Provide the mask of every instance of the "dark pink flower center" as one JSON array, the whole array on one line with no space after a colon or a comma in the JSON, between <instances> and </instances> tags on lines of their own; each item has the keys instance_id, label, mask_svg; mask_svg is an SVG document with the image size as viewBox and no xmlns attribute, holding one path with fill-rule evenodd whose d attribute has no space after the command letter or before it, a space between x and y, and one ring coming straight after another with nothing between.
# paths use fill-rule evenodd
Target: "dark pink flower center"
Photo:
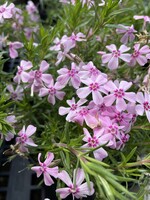
<instances>
[{"instance_id":1,"label":"dark pink flower center","mask_svg":"<svg viewBox=\"0 0 150 200\"><path fill-rule=\"evenodd\" d=\"M71 77L73 77L79 72L74 69L70 69L72 70L68 70L68 75Z\"/></svg>"},{"instance_id":2,"label":"dark pink flower center","mask_svg":"<svg viewBox=\"0 0 150 200\"><path fill-rule=\"evenodd\" d=\"M123 89L117 89L114 91L114 95L118 98L122 98L125 94Z\"/></svg>"},{"instance_id":3,"label":"dark pink flower center","mask_svg":"<svg viewBox=\"0 0 150 200\"><path fill-rule=\"evenodd\" d=\"M77 40L77 36L76 35L72 35L70 38L72 39L70 40L76 41Z\"/></svg>"},{"instance_id":4,"label":"dark pink flower center","mask_svg":"<svg viewBox=\"0 0 150 200\"><path fill-rule=\"evenodd\" d=\"M113 50L115 51L112 51L113 56L115 57L119 57L121 54L122 53L118 50Z\"/></svg>"},{"instance_id":5,"label":"dark pink flower center","mask_svg":"<svg viewBox=\"0 0 150 200\"><path fill-rule=\"evenodd\" d=\"M141 53L137 50L134 50L134 53L132 55L133 58L135 58L139 56L140 54Z\"/></svg>"},{"instance_id":6,"label":"dark pink flower center","mask_svg":"<svg viewBox=\"0 0 150 200\"><path fill-rule=\"evenodd\" d=\"M143 105L145 110L148 111L150 110L150 106L149 101L148 103L147 101L143 103Z\"/></svg>"},{"instance_id":7,"label":"dark pink flower center","mask_svg":"<svg viewBox=\"0 0 150 200\"><path fill-rule=\"evenodd\" d=\"M24 67L20 66L17 73L20 75L22 73L23 69L23 68Z\"/></svg>"},{"instance_id":8,"label":"dark pink flower center","mask_svg":"<svg viewBox=\"0 0 150 200\"><path fill-rule=\"evenodd\" d=\"M11 92L11 99L17 99L17 93L13 92L12 94Z\"/></svg>"},{"instance_id":9,"label":"dark pink flower center","mask_svg":"<svg viewBox=\"0 0 150 200\"><path fill-rule=\"evenodd\" d=\"M47 167L45 163L40 163L41 167L40 169L42 172L46 172Z\"/></svg>"},{"instance_id":10,"label":"dark pink flower center","mask_svg":"<svg viewBox=\"0 0 150 200\"><path fill-rule=\"evenodd\" d=\"M128 31L127 31L129 35L133 33L134 32L133 28L129 28Z\"/></svg>"},{"instance_id":11,"label":"dark pink flower center","mask_svg":"<svg viewBox=\"0 0 150 200\"><path fill-rule=\"evenodd\" d=\"M123 135L123 137L121 139L122 142L125 143L128 141L128 137L125 135Z\"/></svg>"},{"instance_id":12,"label":"dark pink flower center","mask_svg":"<svg viewBox=\"0 0 150 200\"><path fill-rule=\"evenodd\" d=\"M122 122L124 118L122 114L121 113L117 113L114 117L115 118L117 122Z\"/></svg>"},{"instance_id":13,"label":"dark pink flower center","mask_svg":"<svg viewBox=\"0 0 150 200\"><path fill-rule=\"evenodd\" d=\"M99 71L98 70L94 68L90 68L90 74L93 75L98 75L99 73Z\"/></svg>"},{"instance_id":14,"label":"dark pink flower center","mask_svg":"<svg viewBox=\"0 0 150 200\"><path fill-rule=\"evenodd\" d=\"M89 113L88 109L84 108L83 109L79 111L79 113L81 116L85 116Z\"/></svg>"},{"instance_id":15,"label":"dark pink flower center","mask_svg":"<svg viewBox=\"0 0 150 200\"><path fill-rule=\"evenodd\" d=\"M95 82L96 83L91 83L89 86L90 90L95 91L97 91L99 88L99 84Z\"/></svg>"},{"instance_id":16,"label":"dark pink flower center","mask_svg":"<svg viewBox=\"0 0 150 200\"><path fill-rule=\"evenodd\" d=\"M41 79L42 74L43 73L39 70L38 69L35 73L35 78L39 79L40 77Z\"/></svg>"},{"instance_id":17,"label":"dark pink flower center","mask_svg":"<svg viewBox=\"0 0 150 200\"><path fill-rule=\"evenodd\" d=\"M111 124L108 128L108 133L115 135L117 135L118 129L116 126L112 125Z\"/></svg>"},{"instance_id":18,"label":"dark pink flower center","mask_svg":"<svg viewBox=\"0 0 150 200\"><path fill-rule=\"evenodd\" d=\"M0 13L1 13L5 12L5 8L4 7L0 7Z\"/></svg>"},{"instance_id":19,"label":"dark pink flower center","mask_svg":"<svg viewBox=\"0 0 150 200\"><path fill-rule=\"evenodd\" d=\"M74 111L75 110L77 109L77 104L72 104L70 110Z\"/></svg>"},{"instance_id":20,"label":"dark pink flower center","mask_svg":"<svg viewBox=\"0 0 150 200\"><path fill-rule=\"evenodd\" d=\"M92 139L92 137L90 138L88 138L88 143L89 147L97 147L99 144L98 140L94 135Z\"/></svg>"},{"instance_id":21,"label":"dark pink flower center","mask_svg":"<svg viewBox=\"0 0 150 200\"><path fill-rule=\"evenodd\" d=\"M70 188L69 191L70 193L75 194L79 192L79 190L78 186L70 185L69 188Z\"/></svg>"},{"instance_id":22,"label":"dark pink flower center","mask_svg":"<svg viewBox=\"0 0 150 200\"><path fill-rule=\"evenodd\" d=\"M56 94L56 89L54 87L50 87L49 90L49 94L53 95Z\"/></svg>"},{"instance_id":23,"label":"dark pink flower center","mask_svg":"<svg viewBox=\"0 0 150 200\"><path fill-rule=\"evenodd\" d=\"M27 140L27 135L25 134L21 134L21 139L20 137L21 143L25 143Z\"/></svg>"}]
</instances>

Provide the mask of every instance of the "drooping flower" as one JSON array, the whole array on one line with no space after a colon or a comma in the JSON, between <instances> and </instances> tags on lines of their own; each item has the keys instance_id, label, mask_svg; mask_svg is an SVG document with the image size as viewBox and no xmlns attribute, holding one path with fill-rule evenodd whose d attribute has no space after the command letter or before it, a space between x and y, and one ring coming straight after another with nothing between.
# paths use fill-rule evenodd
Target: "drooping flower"
<instances>
[{"instance_id":1,"label":"drooping flower","mask_svg":"<svg viewBox=\"0 0 150 200\"><path fill-rule=\"evenodd\" d=\"M104 130L103 128L98 131L94 132L93 136L91 136L91 135L87 129L86 128L82 129L84 130L84 135L85 135L83 139L84 142L88 142L81 147L84 148L95 148L101 145L104 145L108 143L111 138L112 137L108 134L104 134ZM94 157L98 160L102 160L109 155L108 154L104 149L105 148L100 147L100 148L94 151L93 150Z\"/></svg>"},{"instance_id":2,"label":"drooping flower","mask_svg":"<svg viewBox=\"0 0 150 200\"><path fill-rule=\"evenodd\" d=\"M19 49L23 47L24 45L20 42L16 41L14 42L10 42L9 45L9 53L10 57L14 59L14 58L18 57L18 53L16 49Z\"/></svg>"},{"instance_id":3,"label":"drooping flower","mask_svg":"<svg viewBox=\"0 0 150 200\"><path fill-rule=\"evenodd\" d=\"M53 176L55 178L57 178L58 174L58 166L54 167L50 167L51 164L53 159L54 159L54 154L50 152L49 153L48 151L47 156L44 162L42 162L40 161L41 155L41 153L38 154L38 161L40 166L35 166L30 169L34 171L35 171L37 175L37 177L40 177L43 173L44 179L44 181L45 185L49 186L53 184L54 184L54 182L52 178L50 177Z\"/></svg>"},{"instance_id":4,"label":"drooping flower","mask_svg":"<svg viewBox=\"0 0 150 200\"><path fill-rule=\"evenodd\" d=\"M59 100L63 100L64 96L65 96L65 92L61 91L59 90L61 90L60 86L57 86L56 83L54 85L54 81L52 78L49 84L48 83L46 87L42 87L40 90L39 95L40 97L44 97L44 96L48 95L48 102L54 105L56 101L55 98L56 96Z\"/></svg>"},{"instance_id":5,"label":"drooping flower","mask_svg":"<svg viewBox=\"0 0 150 200\"><path fill-rule=\"evenodd\" d=\"M32 126L34 125L29 125L26 130L24 125L21 131L20 130L16 139L16 143L19 147L19 150L22 152L28 152L28 146L36 147L37 146L30 137L32 135L36 132L36 127Z\"/></svg>"},{"instance_id":6,"label":"drooping flower","mask_svg":"<svg viewBox=\"0 0 150 200\"><path fill-rule=\"evenodd\" d=\"M136 105L135 109L137 113L137 114L142 116L144 113L145 111L148 120L150 123L150 94L149 94L145 92L143 96L143 93L142 92L138 92L137 94L136 101L141 104Z\"/></svg>"},{"instance_id":7,"label":"drooping flower","mask_svg":"<svg viewBox=\"0 0 150 200\"><path fill-rule=\"evenodd\" d=\"M64 170L60 173L58 174L58 178L62 180L68 187L62 188L57 189L56 192L60 194L60 198L62 199L66 198L69 194L72 194L73 199L76 198L78 199L81 198L85 197L90 196L94 193L93 183L91 182L89 182L89 187L87 183L88 182L83 182L85 178L84 172L83 169L78 168L77 170L74 170L73 177L73 181L71 181L71 178L70 178L68 173Z\"/></svg>"},{"instance_id":8,"label":"drooping flower","mask_svg":"<svg viewBox=\"0 0 150 200\"><path fill-rule=\"evenodd\" d=\"M108 63L108 68L112 70L117 69L119 65L119 58L128 63L129 61L130 63L131 55L127 53L123 53L126 52L129 50L130 50L130 48L124 45L121 45L119 49L117 51L117 49L116 45L112 44L105 47L112 53L108 53L102 52L104 53L99 52L97 53L102 54L102 63Z\"/></svg>"},{"instance_id":9,"label":"drooping flower","mask_svg":"<svg viewBox=\"0 0 150 200\"><path fill-rule=\"evenodd\" d=\"M18 83L19 85L21 81L25 83L29 81L30 76L28 72L25 72L28 70L32 68L33 67L31 62L29 61L22 60L20 63L20 66L18 66L18 70L16 76L14 77L14 81Z\"/></svg>"},{"instance_id":10,"label":"drooping flower","mask_svg":"<svg viewBox=\"0 0 150 200\"><path fill-rule=\"evenodd\" d=\"M117 81L113 83L114 82L110 81L104 86L107 91L111 93L109 94L108 95L104 97L104 102L106 106L111 106L116 100L116 109L120 112L126 110L127 106L127 105L124 99L125 99L130 102L134 102L133 103L136 101L136 97L134 92L126 92L126 90L127 90L132 86L132 82L122 81L119 83Z\"/></svg>"},{"instance_id":11,"label":"drooping flower","mask_svg":"<svg viewBox=\"0 0 150 200\"><path fill-rule=\"evenodd\" d=\"M138 32L135 30L133 25L129 26L125 26L121 24L119 24L119 28L116 29L116 32L119 34L124 34L121 39L120 41L124 44L127 44L129 40L131 42L132 41L136 38L135 37L134 33Z\"/></svg>"},{"instance_id":12,"label":"drooping flower","mask_svg":"<svg viewBox=\"0 0 150 200\"><path fill-rule=\"evenodd\" d=\"M140 50L140 44L135 44L134 47L134 51L132 55L131 54L131 59L129 63L130 66L135 66L137 61L139 65L142 66L146 64L147 63L147 59L146 54L149 54L150 53L150 49L148 45L144 45Z\"/></svg>"},{"instance_id":13,"label":"drooping flower","mask_svg":"<svg viewBox=\"0 0 150 200\"><path fill-rule=\"evenodd\" d=\"M107 78L101 74L97 76L94 78L96 79L92 78L94 79L87 78L86 80L82 80L82 84L83 83L88 86L87 87L83 87L78 89L77 92L78 97L81 98L85 98L91 93L92 93L92 97L95 104L102 104L103 102L103 98L101 94L101 92L105 93L106 92L103 86L104 86L105 83L106 85L107 79Z\"/></svg>"}]
</instances>

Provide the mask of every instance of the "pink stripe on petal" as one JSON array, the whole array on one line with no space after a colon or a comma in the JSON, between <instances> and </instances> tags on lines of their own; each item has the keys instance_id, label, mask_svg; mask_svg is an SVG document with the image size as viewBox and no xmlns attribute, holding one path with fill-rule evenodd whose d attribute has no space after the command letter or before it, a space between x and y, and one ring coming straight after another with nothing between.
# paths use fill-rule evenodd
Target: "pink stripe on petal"
<instances>
[{"instance_id":1,"label":"pink stripe on petal","mask_svg":"<svg viewBox=\"0 0 150 200\"><path fill-rule=\"evenodd\" d=\"M118 62L118 57L112 57L110 61L108 63L108 68L112 70L117 69L118 68L119 60Z\"/></svg>"},{"instance_id":2,"label":"pink stripe on petal","mask_svg":"<svg viewBox=\"0 0 150 200\"><path fill-rule=\"evenodd\" d=\"M56 189L56 193L59 193L61 199L63 199L67 197L71 192L70 193L70 188L59 188L61 189Z\"/></svg>"},{"instance_id":3,"label":"pink stripe on petal","mask_svg":"<svg viewBox=\"0 0 150 200\"><path fill-rule=\"evenodd\" d=\"M91 89L90 91L89 87L81 87L83 88L79 88L77 91L77 94L79 98L85 98L91 93Z\"/></svg>"},{"instance_id":4,"label":"pink stripe on petal","mask_svg":"<svg viewBox=\"0 0 150 200\"><path fill-rule=\"evenodd\" d=\"M49 186L53 184L54 182L50 176L48 172L44 172L44 181L45 185Z\"/></svg>"},{"instance_id":5,"label":"pink stripe on petal","mask_svg":"<svg viewBox=\"0 0 150 200\"><path fill-rule=\"evenodd\" d=\"M73 184L68 173L64 170L63 170L58 174L58 178L62 180L67 186L69 186Z\"/></svg>"},{"instance_id":6,"label":"pink stripe on petal","mask_svg":"<svg viewBox=\"0 0 150 200\"><path fill-rule=\"evenodd\" d=\"M43 162L47 165L45 166L49 166L52 161L54 158L54 154L50 152L48 152L47 155L47 157L45 161Z\"/></svg>"},{"instance_id":7,"label":"pink stripe on petal","mask_svg":"<svg viewBox=\"0 0 150 200\"><path fill-rule=\"evenodd\" d=\"M122 98L117 98L116 103L116 109L120 112L126 110L127 106L127 105L124 99Z\"/></svg>"},{"instance_id":8,"label":"pink stripe on petal","mask_svg":"<svg viewBox=\"0 0 150 200\"><path fill-rule=\"evenodd\" d=\"M26 135L29 137L33 134L35 133L37 128L35 126L31 125L29 125L26 130Z\"/></svg>"}]
</instances>

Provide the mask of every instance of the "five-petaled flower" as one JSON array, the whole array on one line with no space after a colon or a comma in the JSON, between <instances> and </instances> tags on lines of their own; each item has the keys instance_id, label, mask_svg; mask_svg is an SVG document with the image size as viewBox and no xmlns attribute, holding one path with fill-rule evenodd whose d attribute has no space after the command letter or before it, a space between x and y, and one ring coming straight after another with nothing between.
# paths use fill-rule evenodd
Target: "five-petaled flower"
<instances>
[{"instance_id":1,"label":"five-petaled flower","mask_svg":"<svg viewBox=\"0 0 150 200\"><path fill-rule=\"evenodd\" d=\"M35 166L31 168L32 170L36 172L37 176L38 177L42 175L42 173L44 177L44 181L45 185L49 186L53 184L54 182L52 178L50 177L53 176L55 178L57 178L58 174L58 166L54 167L50 167L51 164L53 159L54 159L54 154L50 152L48 152L47 155L46 160L43 162L40 161L41 153L38 154L38 161L40 165L41 166Z\"/></svg>"},{"instance_id":2,"label":"five-petaled flower","mask_svg":"<svg viewBox=\"0 0 150 200\"><path fill-rule=\"evenodd\" d=\"M87 197L88 195L92 195L94 192L93 183L91 182L90 181L88 186L87 182L83 183L84 179L85 179L85 175L83 169L78 168L77 170L74 170L73 177L73 181L71 181L71 179L68 173L64 170L60 173L58 174L58 178L62 180L68 187L62 188L57 189L56 192L60 194L60 198L62 199L66 198L69 194L72 194L73 199L75 198L79 199L80 198Z\"/></svg>"}]
</instances>

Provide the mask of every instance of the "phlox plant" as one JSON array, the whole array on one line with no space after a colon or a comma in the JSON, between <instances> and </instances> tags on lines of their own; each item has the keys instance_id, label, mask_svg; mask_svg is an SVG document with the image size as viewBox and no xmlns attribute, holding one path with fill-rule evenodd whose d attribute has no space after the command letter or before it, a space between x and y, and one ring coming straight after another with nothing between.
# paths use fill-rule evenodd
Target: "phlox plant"
<instances>
[{"instance_id":1,"label":"phlox plant","mask_svg":"<svg viewBox=\"0 0 150 200\"><path fill-rule=\"evenodd\" d=\"M128 0L124 1L110 0L103 1L97 0L60 0L55 3L56 11L52 19L50 7L51 0L42 0L39 8L45 8L46 19L42 20L37 6L29 0L26 5L18 5L11 1L1 2L0 7L0 66L1 92L0 103L1 107L0 114L0 144L9 141L12 155L7 159L11 161L17 155L27 158L32 157L33 162L29 164L29 169L35 172L38 177L43 177L43 184L50 187L56 182L56 194L58 199L64 199L68 196L72 199L80 199L91 196L98 200L120 200L137 199L142 200L147 192L145 182L149 180L150 158L150 71L149 65L150 55L150 15L150 3L146 1ZM11 60L14 64L17 59L17 63L9 70L5 70ZM134 185L138 185L140 189L135 193L131 192Z\"/></svg>"}]
</instances>

